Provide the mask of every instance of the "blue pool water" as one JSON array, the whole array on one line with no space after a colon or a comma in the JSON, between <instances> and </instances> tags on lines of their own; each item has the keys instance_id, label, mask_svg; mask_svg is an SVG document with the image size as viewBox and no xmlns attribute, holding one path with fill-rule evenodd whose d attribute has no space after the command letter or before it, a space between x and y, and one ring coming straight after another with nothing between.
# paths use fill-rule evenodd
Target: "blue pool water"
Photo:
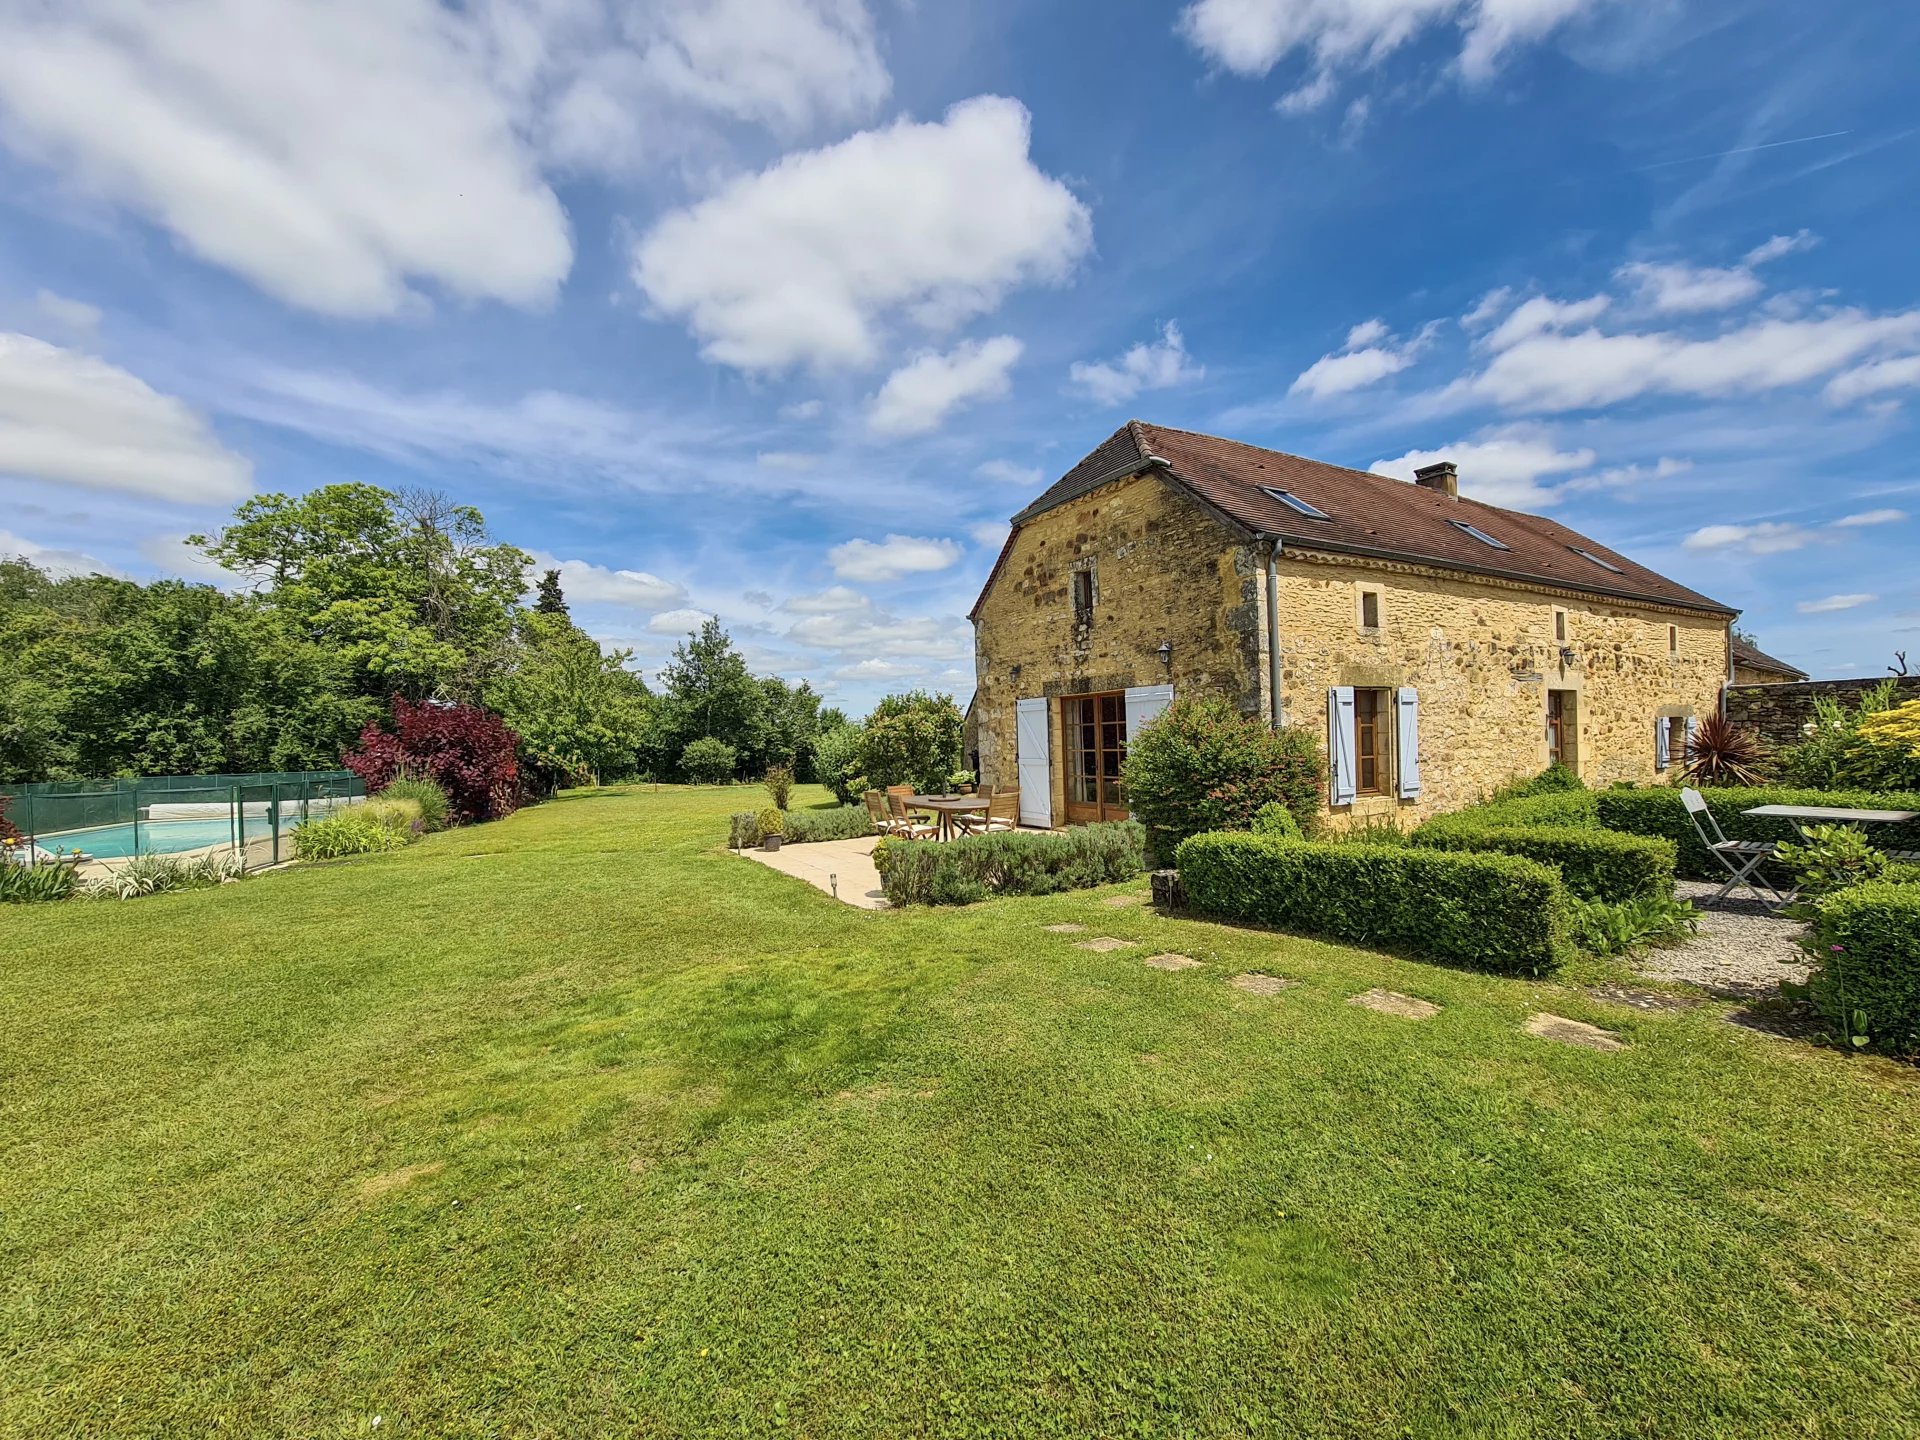
<instances>
[{"instance_id":1,"label":"blue pool water","mask_svg":"<svg viewBox=\"0 0 1920 1440\"><path fill-rule=\"evenodd\" d=\"M44 850L81 851L97 859L118 859L140 854L173 853L232 843L233 829L230 819L221 818L143 822L138 826L128 823L36 836L37 844ZM266 822L248 819L248 838L268 833Z\"/></svg>"}]
</instances>

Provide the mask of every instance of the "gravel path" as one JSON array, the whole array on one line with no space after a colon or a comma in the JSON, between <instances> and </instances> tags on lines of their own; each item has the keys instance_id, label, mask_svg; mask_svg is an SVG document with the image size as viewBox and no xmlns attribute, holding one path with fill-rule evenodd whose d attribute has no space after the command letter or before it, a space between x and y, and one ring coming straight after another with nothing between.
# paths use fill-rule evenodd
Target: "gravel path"
<instances>
[{"instance_id":1,"label":"gravel path","mask_svg":"<svg viewBox=\"0 0 1920 1440\"><path fill-rule=\"evenodd\" d=\"M1677 948L1649 950L1640 960L1640 970L1650 978L1691 983L1722 997L1750 999L1777 995L1780 981L1804 982L1809 972L1807 958L1796 942L1806 928L1801 922L1773 915L1750 897L1730 897L1712 910L1699 908L1718 887L1706 882L1680 881L1676 890L1680 898L1693 900L1699 912L1700 928L1694 939Z\"/></svg>"}]
</instances>

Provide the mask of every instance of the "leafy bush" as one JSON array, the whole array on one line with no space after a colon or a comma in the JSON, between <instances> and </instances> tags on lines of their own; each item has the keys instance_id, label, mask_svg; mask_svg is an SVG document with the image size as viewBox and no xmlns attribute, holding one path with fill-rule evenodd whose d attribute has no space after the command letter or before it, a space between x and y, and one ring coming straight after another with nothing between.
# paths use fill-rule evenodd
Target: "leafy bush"
<instances>
[{"instance_id":1,"label":"leafy bush","mask_svg":"<svg viewBox=\"0 0 1920 1440\"><path fill-rule=\"evenodd\" d=\"M1777 861L1794 875L1798 901L1804 905L1851 885L1883 876L1890 863L1858 827L1841 824L1804 826L1804 841L1781 843Z\"/></svg>"},{"instance_id":2,"label":"leafy bush","mask_svg":"<svg viewBox=\"0 0 1920 1440\"><path fill-rule=\"evenodd\" d=\"M1537 862L1506 854L1455 853L1415 846L1338 845L1237 833L1210 833L1187 839L1176 852L1180 874L1190 905L1213 914L1346 941L1397 948L1422 957L1493 972L1534 975L1554 970L1568 954L1568 895L1557 874Z\"/></svg>"},{"instance_id":3,"label":"leafy bush","mask_svg":"<svg viewBox=\"0 0 1920 1440\"><path fill-rule=\"evenodd\" d=\"M1698 930L1698 916L1691 905L1670 896L1642 896L1615 902L1574 897L1570 906L1570 932L1575 944L1581 949L1600 956L1622 955L1651 945L1679 944Z\"/></svg>"},{"instance_id":4,"label":"leafy bush","mask_svg":"<svg viewBox=\"0 0 1920 1440\"><path fill-rule=\"evenodd\" d=\"M1471 811L1432 819L1415 831L1413 844L1446 850L1507 853L1524 856L1557 868L1570 892L1588 901L1619 903L1635 899L1670 900L1673 895L1677 852L1670 840L1613 832L1596 828L1478 824Z\"/></svg>"},{"instance_id":5,"label":"leafy bush","mask_svg":"<svg viewBox=\"0 0 1920 1440\"><path fill-rule=\"evenodd\" d=\"M424 776L403 775L393 778L378 794L383 799L412 801L419 806L422 828L429 833L445 829L448 823L450 807L447 794L435 781Z\"/></svg>"},{"instance_id":6,"label":"leafy bush","mask_svg":"<svg viewBox=\"0 0 1920 1440\"><path fill-rule=\"evenodd\" d=\"M1599 828L1596 793L1582 789L1577 791L1543 793L1511 800L1491 802L1452 813L1461 818L1470 817L1479 823L1491 825L1540 825L1584 829Z\"/></svg>"},{"instance_id":7,"label":"leafy bush","mask_svg":"<svg viewBox=\"0 0 1920 1440\"><path fill-rule=\"evenodd\" d=\"M784 813L788 809L794 784L794 773L791 767L786 765L776 765L768 768L762 781L776 809Z\"/></svg>"},{"instance_id":8,"label":"leafy bush","mask_svg":"<svg viewBox=\"0 0 1920 1440\"><path fill-rule=\"evenodd\" d=\"M1855 755L1864 747L1859 730L1870 718L1894 708L1898 693L1897 681L1890 678L1862 693L1850 710L1832 696L1814 696L1813 717L1806 725L1804 741L1780 751L1775 763L1783 783L1806 788L1835 788L1865 784L1891 789L1920 788L1920 781L1910 780L1897 784L1881 784L1861 776Z\"/></svg>"},{"instance_id":9,"label":"leafy bush","mask_svg":"<svg viewBox=\"0 0 1920 1440\"><path fill-rule=\"evenodd\" d=\"M1909 1058L1920 1055L1920 886L1896 884L1882 880L1853 885L1817 901L1807 947L1817 965L1807 987L1814 1004L1849 1045Z\"/></svg>"},{"instance_id":10,"label":"leafy bush","mask_svg":"<svg viewBox=\"0 0 1920 1440\"><path fill-rule=\"evenodd\" d=\"M946 779L946 783L949 790L955 792L963 791L965 787L977 785L977 777L972 770L963 768L951 772Z\"/></svg>"},{"instance_id":11,"label":"leafy bush","mask_svg":"<svg viewBox=\"0 0 1920 1440\"><path fill-rule=\"evenodd\" d=\"M1318 740L1305 729L1274 730L1217 696L1178 698L1128 742L1123 779L1129 807L1145 825L1153 853L1167 857L1189 836L1210 831L1247 829L1264 806L1277 802L1288 808L1304 834L1316 828L1326 772Z\"/></svg>"},{"instance_id":12,"label":"leafy bush","mask_svg":"<svg viewBox=\"0 0 1920 1440\"><path fill-rule=\"evenodd\" d=\"M473 706L427 703L415 705L396 695L392 701L394 732L387 732L374 722L361 733L361 750L347 754L342 762L365 780L370 793L382 792L403 776L429 776L446 794L454 823L466 824L500 818L517 808L519 796L518 736L493 713Z\"/></svg>"},{"instance_id":13,"label":"leafy bush","mask_svg":"<svg viewBox=\"0 0 1920 1440\"><path fill-rule=\"evenodd\" d=\"M842 806L851 803L865 786L857 787L851 782L861 774L859 755L861 732L858 726L840 725L821 731L815 738L813 752L814 773L817 780L828 788Z\"/></svg>"},{"instance_id":14,"label":"leafy bush","mask_svg":"<svg viewBox=\"0 0 1920 1440\"><path fill-rule=\"evenodd\" d=\"M785 813L772 805L759 810L755 818L756 828L761 839L776 836L785 836Z\"/></svg>"},{"instance_id":15,"label":"leafy bush","mask_svg":"<svg viewBox=\"0 0 1920 1440\"><path fill-rule=\"evenodd\" d=\"M1920 698L1862 717L1856 730L1857 742L1840 762L1840 778L1849 783L1900 789L1920 789Z\"/></svg>"},{"instance_id":16,"label":"leafy bush","mask_svg":"<svg viewBox=\"0 0 1920 1440\"><path fill-rule=\"evenodd\" d=\"M1494 805L1542 796L1584 792L1586 788L1584 781L1573 771L1557 760L1536 775L1509 782L1495 790L1486 803Z\"/></svg>"},{"instance_id":17,"label":"leafy bush","mask_svg":"<svg viewBox=\"0 0 1920 1440\"><path fill-rule=\"evenodd\" d=\"M1731 839L1793 842L1798 837L1790 821L1772 817L1749 817L1741 812L1766 805L1784 805L1913 810L1920 811L1920 794L1812 790L1770 787L1707 789L1701 791L1722 831ZM1677 873L1692 879L1725 878L1725 872L1697 836L1677 788L1658 786L1600 791L1595 796L1599 821L1607 830L1668 838L1678 846ZM1876 827L1876 836L1890 849L1920 849L1920 821L1902 825Z\"/></svg>"},{"instance_id":18,"label":"leafy bush","mask_svg":"<svg viewBox=\"0 0 1920 1440\"><path fill-rule=\"evenodd\" d=\"M72 866L61 864L44 864L31 867L0 859L0 903L41 903L64 900L75 894L77 879Z\"/></svg>"},{"instance_id":19,"label":"leafy bush","mask_svg":"<svg viewBox=\"0 0 1920 1440\"><path fill-rule=\"evenodd\" d=\"M734 778L737 766L737 752L734 747L714 737L702 737L691 742L681 751L680 770L692 784L728 784Z\"/></svg>"},{"instance_id":20,"label":"leafy bush","mask_svg":"<svg viewBox=\"0 0 1920 1440\"><path fill-rule=\"evenodd\" d=\"M965 717L951 695L917 691L885 697L868 717L859 737L859 767L877 789L905 783L924 793L938 792L959 760Z\"/></svg>"},{"instance_id":21,"label":"leafy bush","mask_svg":"<svg viewBox=\"0 0 1920 1440\"><path fill-rule=\"evenodd\" d=\"M1323 837L1331 843L1350 845L1380 845L1399 846L1410 844L1410 833L1402 829L1395 815L1372 815L1350 823L1337 833Z\"/></svg>"},{"instance_id":22,"label":"leafy bush","mask_svg":"<svg viewBox=\"0 0 1920 1440\"><path fill-rule=\"evenodd\" d=\"M304 821L292 828L296 852L302 860L322 860L367 853L376 853L404 848L410 841L411 835L392 828L365 814L366 805L356 805L319 818Z\"/></svg>"},{"instance_id":23,"label":"leafy bush","mask_svg":"<svg viewBox=\"0 0 1920 1440\"><path fill-rule=\"evenodd\" d=\"M5 846L10 842L17 845L22 838L18 829L8 819L6 813L13 796L0 794L0 846Z\"/></svg>"},{"instance_id":24,"label":"leafy bush","mask_svg":"<svg viewBox=\"0 0 1920 1440\"><path fill-rule=\"evenodd\" d=\"M165 855L140 855L132 858L108 873L85 884L81 892L86 898L96 900L123 900L176 891L209 888L241 879L242 873L239 856L229 851L219 851L188 858Z\"/></svg>"},{"instance_id":25,"label":"leafy bush","mask_svg":"<svg viewBox=\"0 0 1920 1440\"><path fill-rule=\"evenodd\" d=\"M1254 816L1250 829L1254 833L1295 839L1302 838L1300 827L1292 812L1283 804L1277 801L1264 804Z\"/></svg>"},{"instance_id":26,"label":"leafy bush","mask_svg":"<svg viewBox=\"0 0 1920 1440\"><path fill-rule=\"evenodd\" d=\"M1705 716L1687 739L1681 774L1694 786L1754 786L1765 783L1763 768L1770 757L1758 734L1716 712Z\"/></svg>"},{"instance_id":27,"label":"leafy bush","mask_svg":"<svg viewBox=\"0 0 1920 1440\"><path fill-rule=\"evenodd\" d=\"M887 898L893 904L966 904L996 895L1039 895L1112 883L1135 877L1144 867L1145 831L1137 822L1118 822L1074 827L1062 833L1003 832L965 836L946 842L885 840L884 860L876 859Z\"/></svg>"}]
</instances>

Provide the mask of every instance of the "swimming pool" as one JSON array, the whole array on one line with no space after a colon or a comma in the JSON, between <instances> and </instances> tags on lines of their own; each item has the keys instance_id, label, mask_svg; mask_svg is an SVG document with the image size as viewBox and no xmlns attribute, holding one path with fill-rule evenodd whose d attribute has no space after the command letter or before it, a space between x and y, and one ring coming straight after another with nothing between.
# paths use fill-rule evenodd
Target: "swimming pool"
<instances>
[{"instance_id":1,"label":"swimming pool","mask_svg":"<svg viewBox=\"0 0 1920 1440\"><path fill-rule=\"evenodd\" d=\"M234 834L231 818L213 818L118 824L37 836L35 841L44 850L78 851L97 859L123 859L138 854L169 854L234 843ZM248 839L264 838L268 833L265 821L248 820Z\"/></svg>"}]
</instances>

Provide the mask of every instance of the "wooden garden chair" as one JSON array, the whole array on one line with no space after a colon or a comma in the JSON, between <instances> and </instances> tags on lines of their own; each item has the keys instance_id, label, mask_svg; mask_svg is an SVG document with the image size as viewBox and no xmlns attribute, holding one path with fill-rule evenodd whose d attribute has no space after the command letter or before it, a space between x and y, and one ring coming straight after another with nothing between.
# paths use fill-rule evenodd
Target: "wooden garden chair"
<instances>
[{"instance_id":1,"label":"wooden garden chair","mask_svg":"<svg viewBox=\"0 0 1920 1440\"><path fill-rule=\"evenodd\" d=\"M988 804L984 814L977 812L956 817L960 826L968 835L1018 830L1019 826L1019 791L1015 789L1002 789L988 797Z\"/></svg>"},{"instance_id":2,"label":"wooden garden chair","mask_svg":"<svg viewBox=\"0 0 1920 1440\"><path fill-rule=\"evenodd\" d=\"M886 797L893 824L890 833L908 839L931 839L937 836L937 827L930 823L921 823L910 816L905 803L905 797L894 789L889 789ZM911 794L910 787L896 787L905 790Z\"/></svg>"},{"instance_id":3,"label":"wooden garden chair","mask_svg":"<svg viewBox=\"0 0 1920 1440\"><path fill-rule=\"evenodd\" d=\"M876 832L882 835L894 834L895 823L889 811L886 796L879 790L866 790L864 794L865 804L871 821Z\"/></svg>"}]
</instances>

